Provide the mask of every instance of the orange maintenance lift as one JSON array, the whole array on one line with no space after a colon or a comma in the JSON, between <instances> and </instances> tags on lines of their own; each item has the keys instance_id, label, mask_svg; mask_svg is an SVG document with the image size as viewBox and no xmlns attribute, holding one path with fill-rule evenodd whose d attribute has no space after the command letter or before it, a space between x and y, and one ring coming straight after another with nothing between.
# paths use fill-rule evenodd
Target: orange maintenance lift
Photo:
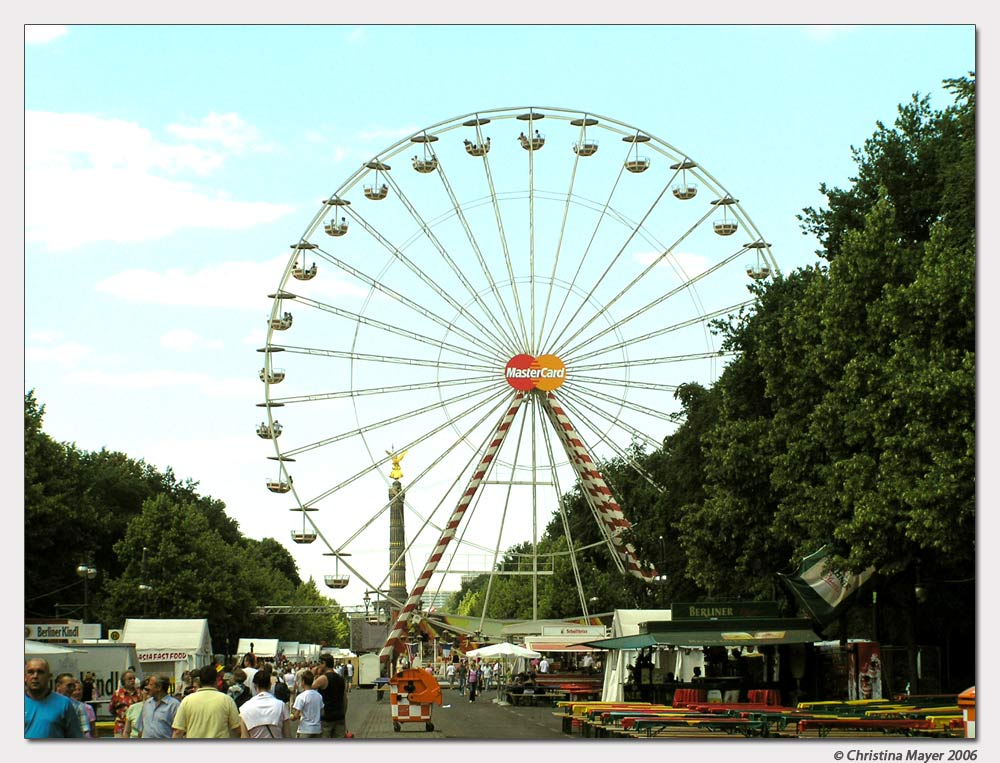
<instances>
[{"instance_id":1,"label":"orange maintenance lift","mask_svg":"<svg viewBox=\"0 0 1000 763\"><path fill-rule=\"evenodd\" d=\"M443 705L443 701L440 687L433 675L425 670L412 668L398 671L389 681L392 718L394 731L399 732L403 723L425 722L425 731L434 731L434 726L431 720L431 704Z\"/></svg>"}]
</instances>

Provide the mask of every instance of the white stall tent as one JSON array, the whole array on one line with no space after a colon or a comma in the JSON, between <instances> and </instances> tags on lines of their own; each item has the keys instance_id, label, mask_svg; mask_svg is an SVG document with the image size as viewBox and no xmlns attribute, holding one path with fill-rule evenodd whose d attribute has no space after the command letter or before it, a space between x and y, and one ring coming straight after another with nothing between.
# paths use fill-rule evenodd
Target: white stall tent
<instances>
[{"instance_id":1,"label":"white stall tent","mask_svg":"<svg viewBox=\"0 0 1000 763\"><path fill-rule=\"evenodd\" d=\"M317 644L301 643L300 642L299 649L302 661L309 662L315 662L319 657L321 646Z\"/></svg>"},{"instance_id":2,"label":"white stall tent","mask_svg":"<svg viewBox=\"0 0 1000 763\"><path fill-rule=\"evenodd\" d=\"M284 658L292 662L298 662L300 659L300 642L279 641L278 646L278 652L282 654Z\"/></svg>"},{"instance_id":3,"label":"white stall tent","mask_svg":"<svg viewBox=\"0 0 1000 763\"><path fill-rule=\"evenodd\" d=\"M273 659L276 655L278 651L279 639L255 637L256 638L240 638L236 651L238 657L241 661L246 654L252 651L258 659Z\"/></svg>"},{"instance_id":4,"label":"white stall tent","mask_svg":"<svg viewBox=\"0 0 1000 763\"><path fill-rule=\"evenodd\" d=\"M213 661L212 645L207 619L126 619L122 631L122 641L135 643L136 652L144 674L157 674L168 675L176 684L185 670L196 670Z\"/></svg>"},{"instance_id":5,"label":"white stall tent","mask_svg":"<svg viewBox=\"0 0 1000 763\"><path fill-rule=\"evenodd\" d=\"M628 677L627 667L634 663L638 655L638 650L628 649L617 650L612 649L607 652L605 657L603 690L601 700L607 702L621 702L624 697L624 686ZM609 638L616 638L626 636L637 636L640 632L640 624L646 622L672 620L671 609L633 609L629 610L615 609Z\"/></svg>"}]
</instances>

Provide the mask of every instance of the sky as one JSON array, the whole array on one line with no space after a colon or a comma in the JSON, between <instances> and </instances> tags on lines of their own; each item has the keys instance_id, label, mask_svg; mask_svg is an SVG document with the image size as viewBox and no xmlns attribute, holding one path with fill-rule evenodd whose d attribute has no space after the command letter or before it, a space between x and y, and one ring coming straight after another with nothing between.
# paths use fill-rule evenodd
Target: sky
<instances>
[{"instance_id":1,"label":"sky","mask_svg":"<svg viewBox=\"0 0 1000 763\"><path fill-rule=\"evenodd\" d=\"M264 483L278 474L272 446L253 431L265 419L260 346L293 338L309 311L285 301L299 323L270 339L267 322L276 304L266 296L285 283L291 245L307 232L322 246L340 245L315 228L322 201L351 180L365 162L419 131L480 111L546 109L601 115L642 131L698 161L712 177L702 181L703 192L719 187L739 199L743 226L757 229L783 273L813 264L818 243L802 233L796 214L824 203L818 185L847 186L855 166L850 153L915 93L928 94L936 108L950 103L940 83L976 69L976 33L973 25L603 25L562 27L499 25L117 26L26 26L24 37L24 384L46 408L44 431L85 450L117 450L198 482L200 492L223 502L246 536L278 538L294 555L303 575L321 579L333 570L321 544L298 546L288 538L301 516L287 511L293 500L267 492ZM406 325L412 314L321 262L316 282L287 282L327 304L354 311L365 300L367 315ZM295 483L302 503L334 481L324 470L346 473L354 448L379 454L406 441L402 429L295 462ZM388 466L315 519L324 537L341 538L385 504ZM290 407L282 447L350 431L352 414L345 402L325 401L296 415L309 436L295 434ZM443 305L398 268L380 271L401 292L410 285L431 311ZM409 477L432 465L431 447L416 447L401 464ZM442 373L402 368L382 376L392 384L421 383ZM424 511L458 469L428 480ZM567 156L570 141L552 118L540 124ZM508 182L529 186L523 151L503 148L520 163ZM350 347L342 336L329 342L302 329L313 347ZM718 300L747 298L742 285L719 286ZM538 231L558 230L558 213L548 204ZM613 181L601 179L580 194L604 199ZM394 160L414 184L409 145ZM386 416L405 411L409 397L389 396ZM377 340L359 331L361 352L379 352ZM360 604L361 586L337 596L342 604ZM601 137L601 161L618 141ZM305 374L306 357L282 363ZM496 119L497 143L513 134ZM334 321L311 327L338 337ZM387 217L380 230L406 231ZM472 224L486 227L483 209ZM698 258L694 247L676 253Z\"/></svg>"}]
</instances>

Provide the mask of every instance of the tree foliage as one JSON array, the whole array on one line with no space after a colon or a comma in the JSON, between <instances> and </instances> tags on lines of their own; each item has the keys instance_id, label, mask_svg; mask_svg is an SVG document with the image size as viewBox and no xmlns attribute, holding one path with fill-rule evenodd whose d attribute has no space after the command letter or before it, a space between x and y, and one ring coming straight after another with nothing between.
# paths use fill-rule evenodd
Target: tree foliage
<instances>
[{"instance_id":1,"label":"tree foliage","mask_svg":"<svg viewBox=\"0 0 1000 763\"><path fill-rule=\"evenodd\" d=\"M119 628L128 617L207 618L217 652L232 653L240 637L251 635L347 646L349 629L344 615L261 617L255 614L259 605L332 605L312 580L302 581L293 556L275 538L254 539L245 537L220 500L197 494L195 482L179 483L169 469L164 474L142 461L112 451L86 452L71 444L54 442L43 430L44 409L31 390L25 396L25 617L83 616L83 581L75 571L80 562L92 562L100 574L89 586L89 620ZM143 594L140 583L151 587Z\"/></svg>"}]
</instances>

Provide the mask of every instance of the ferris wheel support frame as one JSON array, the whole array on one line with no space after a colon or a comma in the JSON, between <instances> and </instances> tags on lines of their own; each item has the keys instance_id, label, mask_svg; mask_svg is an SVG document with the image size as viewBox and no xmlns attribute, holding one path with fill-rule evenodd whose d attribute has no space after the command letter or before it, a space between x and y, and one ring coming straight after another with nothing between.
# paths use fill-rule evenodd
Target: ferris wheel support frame
<instances>
[{"instance_id":1,"label":"ferris wheel support frame","mask_svg":"<svg viewBox=\"0 0 1000 763\"><path fill-rule=\"evenodd\" d=\"M633 546L621 538L621 533L633 526L627 519L589 453L588 449L552 391L543 394L535 393L556 432L580 480L586 500L600 521L602 532L614 552L613 558L619 570L649 583L659 574L652 564L640 562ZM497 426L483 455L454 511L393 625L379 656L381 661L404 652L403 638L408 632L410 618L416 608L448 545L455 535L465 513L487 475L526 396L526 392L516 392L510 405Z\"/></svg>"}]
</instances>

